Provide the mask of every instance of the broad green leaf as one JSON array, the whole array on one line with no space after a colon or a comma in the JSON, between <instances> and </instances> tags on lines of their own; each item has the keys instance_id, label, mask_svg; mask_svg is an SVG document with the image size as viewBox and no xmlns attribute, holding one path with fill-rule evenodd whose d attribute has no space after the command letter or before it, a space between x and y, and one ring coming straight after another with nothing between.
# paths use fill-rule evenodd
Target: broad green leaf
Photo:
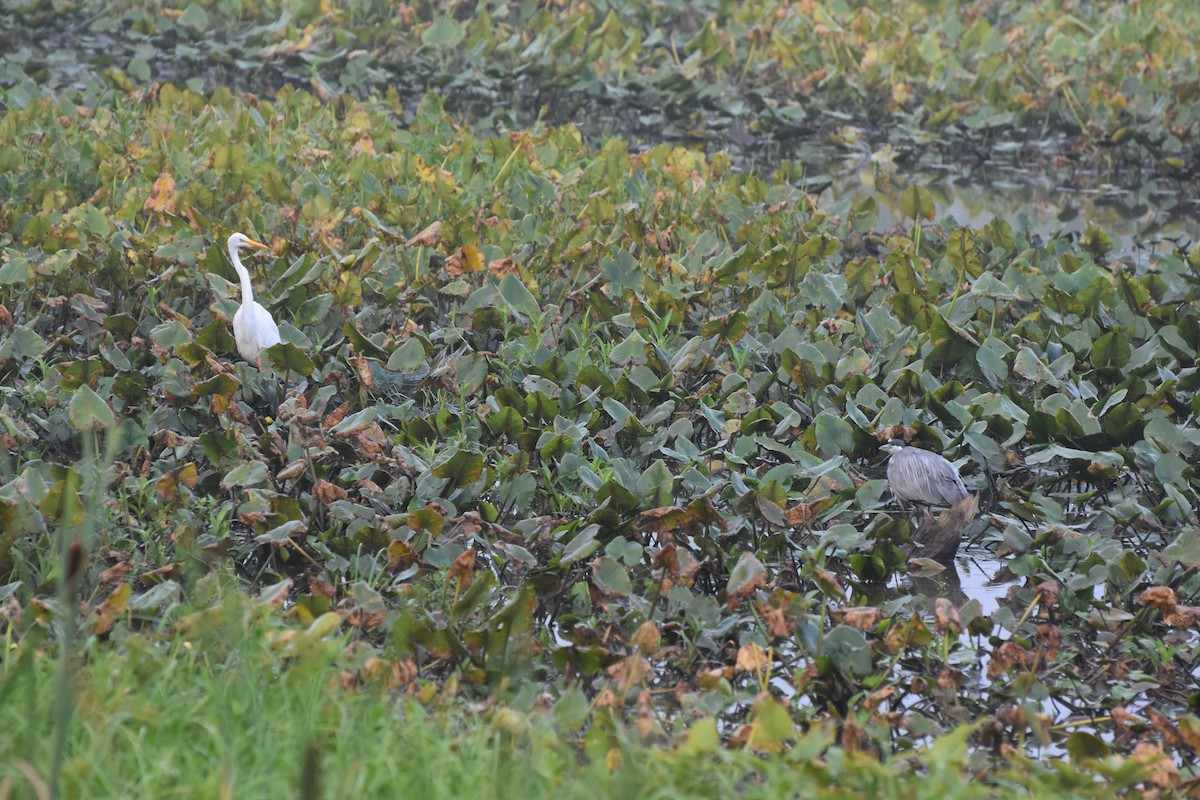
<instances>
[{"instance_id":1,"label":"broad green leaf","mask_svg":"<svg viewBox=\"0 0 1200 800\"><path fill-rule=\"evenodd\" d=\"M596 538L600 527L594 523L580 530L566 545L559 559L559 565L565 566L590 556L601 547L601 542Z\"/></svg>"},{"instance_id":2,"label":"broad green leaf","mask_svg":"<svg viewBox=\"0 0 1200 800\"><path fill-rule=\"evenodd\" d=\"M482 475L484 461L482 453L459 449L454 449L451 453L435 462L432 467L432 473L436 477L448 480L451 486L455 488L460 488L470 485L479 479Z\"/></svg>"},{"instance_id":3,"label":"broad green leaf","mask_svg":"<svg viewBox=\"0 0 1200 800\"><path fill-rule=\"evenodd\" d=\"M31 276L30 264L24 256L16 255L0 268L0 285L27 284Z\"/></svg>"},{"instance_id":4,"label":"broad green leaf","mask_svg":"<svg viewBox=\"0 0 1200 800\"><path fill-rule=\"evenodd\" d=\"M502 297L513 311L530 320L539 314L540 310L536 300L532 294L522 281L514 275L509 274L504 276L499 285L499 290Z\"/></svg>"},{"instance_id":5,"label":"broad green leaf","mask_svg":"<svg viewBox=\"0 0 1200 800\"><path fill-rule=\"evenodd\" d=\"M315 366L312 360L299 347L289 342L280 342L263 351L268 360L276 370L282 373L308 377L313 373Z\"/></svg>"},{"instance_id":6,"label":"broad green leaf","mask_svg":"<svg viewBox=\"0 0 1200 800\"><path fill-rule=\"evenodd\" d=\"M75 391L68 406L68 418L72 427L80 431L108 429L115 424L115 417L111 408L93 389L84 384Z\"/></svg>"},{"instance_id":7,"label":"broad green leaf","mask_svg":"<svg viewBox=\"0 0 1200 800\"><path fill-rule=\"evenodd\" d=\"M637 493L650 508L661 508L671 504L674 484L674 478L671 472L662 459L656 459L641 475L637 481Z\"/></svg>"},{"instance_id":8,"label":"broad green leaf","mask_svg":"<svg viewBox=\"0 0 1200 800\"><path fill-rule=\"evenodd\" d=\"M220 483L221 487L227 490L239 487L246 488L257 486L267 481L269 473L267 464L262 461L255 460L242 463L225 474Z\"/></svg>"},{"instance_id":9,"label":"broad green leaf","mask_svg":"<svg viewBox=\"0 0 1200 800\"><path fill-rule=\"evenodd\" d=\"M388 358L388 354L378 345L363 335L352 320L346 320L343 326L343 332L354 346L360 355L364 355L381 360Z\"/></svg>"},{"instance_id":10,"label":"broad green leaf","mask_svg":"<svg viewBox=\"0 0 1200 800\"><path fill-rule=\"evenodd\" d=\"M814 423L816 442L821 453L826 456L831 456L853 452L854 448L853 426L840 416L830 411L825 411L818 415Z\"/></svg>"},{"instance_id":11,"label":"broad green leaf","mask_svg":"<svg viewBox=\"0 0 1200 800\"><path fill-rule=\"evenodd\" d=\"M423 44L436 47L453 47L457 45L463 40L465 33L462 24L453 18L439 15L422 35L421 39Z\"/></svg>"},{"instance_id":12,"label":"broad green leaf","mask_svg":"<svg viewBox=\"0 0 1200 800\"><path fill-rule=\"evenodd\" d=\"M386 367L389 370L405 372L413 372L427 365L428 360L424 346L420 339L414 337L409 339L396 349L387 360Z\"/></svg>"},{"instance_id":13,"label":"broad green leaf","mask_svg":"<svg viewBox=\"0 0 1200 800\"><path fill-rule=\"evenodd\" d=\"M183 324L176 320L170 320L160 324L150 331L150 336L154 343L165 350L179 347L192 341L192 335Z\"/></svg>"},{"instance_id":14,"label":"broad green leaf","mask_svg":"<svg viewBox=\"0 0 1200 800\"><path fill-rule=\"evenodd\" d=\"M612 348L609 354L610 361L619 366L624 366L630 364L644 364L646 360L646 342L639 332L634 330L619 344Z\"/></svg>"},{"instance_id":15,"label":"broad green leaf","mask_svg":"<svg viewBox=\"0 0 1200 800\"><path fill-rule=\"evenodd\" d=\"M931 221L935 218L936 210L936 205L929 190L922 186L912 185L901 194L901 213L906 217L914 220L920 218Z\"/></svg>"},{"instance_id":16,"label":"broad green leaf","mask_svg":"<svg viewBox=\"0 0 1200 800\"><path fill-rule=\"evenodd\" d=\"M1004 385L1008 379L1009 369L1006 359L1008 355L1013 352L1011 347L993 336L989 336L983 343L982 347L976 352L976 360L988 381L994 386L999 387Z\"/></svg>"},{"instance_id":17,"label":"broad green leaf","mask_svg":"<svg viewBox=\"0 0 1200 800\"><path fill-rule=\"evenodd\" d=\"M1090 357L1093 366L1100 368L1108 368L1119 369L1123 367L1129 362L1132 351L1128 336L1120 331L1111 331L1098 337L1092 345Z\"/></svg>"},{"instance_id":18,"label":"broad green leaf","mask_svg":"<svg viewBox=\"0 0 1200 800\"><path fill-rule=\"evenodd\" d=\"M488 363L486 357L475 354L467 354L457 359L455 363L455 377L458 391L465 396L474 395L486 382L488 371Z\"/></svg>"},{"instance_id":19,"label":"broad green leaf","mask_svg":"<svg viewBox=\"0 0 1200 800\"><path fill-rule=\"evenodd\" d=\"M632 583L630 579L628 569L613 558L606 556L601 556L592 563L592 578L597 587L606 594L624 597L630 594L632 590Z\"/></svg>"},{"instance_id":20,"label":"broad green leaf","mask_svg":"<svg viewBox=\"0 0 1200 800\"><path fill-rule=\"evenodd\" d=\"M188 27L201 31L207 30L209 24L209 20L208 15L204 7L198 3L193 2L188 5L178 19L179 24Z\"/></svg>"},{"instance_id":21,"label":"broad green leaf","mask_svg":"<svg viewBox=\"0 0 1200 800\"><path fill-rule=\"evenodd\" d=\"M289 520L278 526L273 528L262 534L254 537L254 541L258 543L277 543L285 540L292 536L307 532L308 526L304 520Z\"/></svg>"}]
</instances>

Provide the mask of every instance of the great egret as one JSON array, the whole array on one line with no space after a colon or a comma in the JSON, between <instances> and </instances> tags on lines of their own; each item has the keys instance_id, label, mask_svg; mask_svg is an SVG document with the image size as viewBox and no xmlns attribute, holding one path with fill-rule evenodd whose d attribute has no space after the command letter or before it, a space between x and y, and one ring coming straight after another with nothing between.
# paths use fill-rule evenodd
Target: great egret
<instances>
[{"instance_id":1,"label":"great egret","mask_svg":"<svg viewBox=\"0 0 1200 800\"><path fill-rule=\"evenodd\" d=\"M891 453L887 470L889 486L898 499L925 505L953 505L966 498L968 493L957 470L952 463L940 455L923 449L907 446L903 439L891 439L879 449Z\"/></svg>"},{"instance_id":2,"label":"great egret","mask_svg":"<svg viewBox=\"0 0 1200 800\"><path fill-rule=\"evenodd\" d=\"M241 282L242 302L233 319L233 328L238 351L245 360L261 368L261 351L281 341L279 330L270 313L260 304L253 299L253 292L249 272L242 263L239 252L242 247L269 249L266 245L238 232L228 238L228 254Z\"/></svg>"}]
</instances>

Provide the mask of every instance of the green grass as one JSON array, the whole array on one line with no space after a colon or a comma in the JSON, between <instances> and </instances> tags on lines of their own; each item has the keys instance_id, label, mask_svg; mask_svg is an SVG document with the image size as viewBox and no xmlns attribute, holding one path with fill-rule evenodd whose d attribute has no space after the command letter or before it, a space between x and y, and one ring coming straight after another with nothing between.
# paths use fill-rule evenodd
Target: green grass
<instances>
[{"instance_id":1,"label":"green grass","mask_svg":"<svg viewBox=\"0 0 1200 800\"><path fill-rule=\"evenodd\" d=\"M639 736L640 726L620 726L601 710L584 726L589 708L579 691L567 691L554 701L523 691L512 705L460 703L453 686L420 685L410 694L373 683L342 685L354 651L344 652L345 637L314 629L311 635L286 628L263 606L233 591L214 609L184 618L178 631L135 631L120 625L110 641L90 640L78 655L69 688L75 704L59 796L93 798L258 797L585 798L871 797L900 798L1047 796L1070 789L1088 797L1091 776L1068 768L1025 765L1036 777L1025 795L1019 771L1003 772L992 787L972 782L965 727L917 755L887 764L840 749L827 725L795 738L784 752L769 755L720 745L714 718L699 716L672 748ZM51 781L51 709L58 691L53 647L6 660L0 672L0 731L0 797L41 797ZM1133 777L1137 770L1112 766L1107 771ZM36 637L29 636L19 650L23 655Z\"/></svg>"}]
</instances>

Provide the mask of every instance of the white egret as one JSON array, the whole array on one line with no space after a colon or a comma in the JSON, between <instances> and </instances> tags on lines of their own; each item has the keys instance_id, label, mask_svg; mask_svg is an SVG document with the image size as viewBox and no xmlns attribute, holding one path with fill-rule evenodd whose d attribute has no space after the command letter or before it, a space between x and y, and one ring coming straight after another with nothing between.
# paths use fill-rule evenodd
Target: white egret
<instances>
[{"instance_id":1,"label":"white egret","mask_svg":"<svg viewBox=\"0 0 1200 800\"><path fill-rule=\"evenodd\" d=\"M271 315L262 305L255 301L249 273L239 257L241 247L268 249L266 245L238 232L228 238L228 254L241 282L242 302L233 319L233 328L238 351L245 360L261 368L261 351L281 341L278 327Z\"/></svg>"}]
</instances>

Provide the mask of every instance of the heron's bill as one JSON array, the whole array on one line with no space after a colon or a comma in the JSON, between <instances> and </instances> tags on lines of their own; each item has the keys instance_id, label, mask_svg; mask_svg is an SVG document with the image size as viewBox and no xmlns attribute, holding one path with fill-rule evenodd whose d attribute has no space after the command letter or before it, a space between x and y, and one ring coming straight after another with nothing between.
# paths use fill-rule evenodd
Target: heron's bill
<instances>
[{"instance_id":1,"label":"heron's bill","mask_svg":"<svg viewBox=\"0 0 1200 800\"><path fill-rule=\"evenodd\" d=\"M250 246L261 249L270 249L269 246L258 241L252 239L246 238L243 244Z\"/></svg>"}]
</instances>

